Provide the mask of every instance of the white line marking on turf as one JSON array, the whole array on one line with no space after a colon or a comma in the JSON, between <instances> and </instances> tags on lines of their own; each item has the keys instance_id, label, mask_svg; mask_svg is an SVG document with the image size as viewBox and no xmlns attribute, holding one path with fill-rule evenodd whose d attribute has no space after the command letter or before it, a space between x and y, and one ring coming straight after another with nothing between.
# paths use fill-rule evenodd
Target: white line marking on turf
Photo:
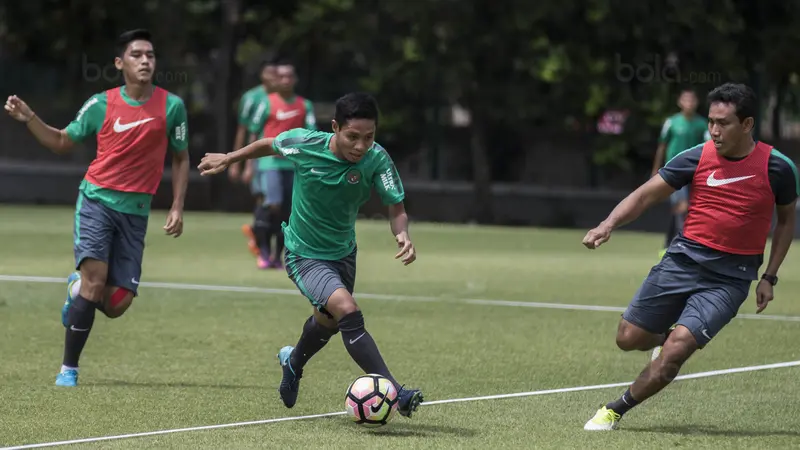
<instances>
[{"instance_id":1,"label":"white line marking on turf","mask_svg":"<svg viewBox=\"0 0 800 450\"><path fill-rule=\"evenodd\" d=\"M345 411L320 414L259 420L215 425L201 426L116 435L61 441L1 448L0 450L19 450L115 440L135 438L186 432L269 424L290 421L295 421L346 415ZM420 406L429 406L454 403L524 397L553 394L604 389L629 386L633 381L626 382L555 389L465 398L449 399L425 402ZM710 371L677 376L675 380L683 380L704 378L731 374L800 366L800 360L787 362Z\"/></svg>"},{"instance_id":2,"label":"white line marking on turf","mask_svg":"<svg viewBox=\"0 0 800 450\"><path fill-rule=\"evenodd\" d=\"M394 295L365 293L357 293L354 297L366 299L425 302L449 302L489 306L525 307L532 308L611 312L625 312L625 307L593 305L550 303L514 301L485 299L452 298L442 297ZM153 288L183 290L204 291L275 294L280 295L303 295L294 289L267 288L256 287L156 282L142 282L139 286ZM0 282L57 283L65 283L66 279L51 277L0 275ZM800 316L749 314L740 313L735 318L779 321L800 322Z\"/></svg>"}]
</instances>

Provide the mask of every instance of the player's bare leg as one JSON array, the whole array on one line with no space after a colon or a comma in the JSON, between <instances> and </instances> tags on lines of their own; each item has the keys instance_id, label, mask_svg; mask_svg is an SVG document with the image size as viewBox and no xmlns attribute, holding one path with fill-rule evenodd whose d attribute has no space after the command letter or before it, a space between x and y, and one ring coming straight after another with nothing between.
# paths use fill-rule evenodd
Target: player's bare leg
<instances>
[{"instance_id":1,"label":"player's bare leg","mask_svg":"<svg viewBox=\"0 0 800 450\"><path fill-rule=\"evenodd\" d=\"M631 409L659 392L674 380L683 365L698 348L697 342L691 331L679 324L670 332L661 352L654 360L650 361L634 382L620 398L600 409L592 420L585 425L584 429L594 431L615 429L622 416Z\"/></svg>"},{"instance_id":2,"label":"player's bare leg","mask_svg":"<svg viewBox=\"0 0 800 450\"><path fill-rule=\"evenodd\" d=\"M647 331L631 323L624 319L621 319L618 328L616 339L616 343L619 348L624 351L648 351L664 344L667 337L667 333L655 334Z\"/></svg>"}]
</instances>

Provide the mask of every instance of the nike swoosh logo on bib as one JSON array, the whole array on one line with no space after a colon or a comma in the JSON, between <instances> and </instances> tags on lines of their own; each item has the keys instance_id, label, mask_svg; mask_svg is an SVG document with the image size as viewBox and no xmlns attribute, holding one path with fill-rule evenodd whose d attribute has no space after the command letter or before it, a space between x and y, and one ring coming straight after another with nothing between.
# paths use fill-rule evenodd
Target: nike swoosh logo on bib
<instances>
[{"instance_id":1,"label":"nike swoosh logo on bib","mask_svg":"<svg viewBox=\"0 0 800 450\"><path fill-rule=\"evenodd\" d=\"M707 185L712 187L716 187L730 184L745 180L754 177L755 175L744 176L724 179L716 179L714 176L716 171L713 171L707 179Z\"/></svg>"},{"instance_id":2,"label":"nike swoosh logo on bib","mask_svg":"<svg viewBox=\"0 0 800 450\"><path fill-rule=\"evenodd\" d=\"M149 118L130 123L126 124L120 124L120 118L117 118L114 124L113 129L115 132L120 133L129 130L138 126L154 120L154 118Z\"/></svg>"},{"instance_id":3,"label":"nike swoosh logo on bib","mask_svg":"<svg viewBox=\"0 0 800 450\"><path fill-rule=\"evenodd\" d=\"M297 110L287 111L278 110L276 114L276 119L279 120L286 120L301 114L301 111Z\"/></svg>"}]
</instances>

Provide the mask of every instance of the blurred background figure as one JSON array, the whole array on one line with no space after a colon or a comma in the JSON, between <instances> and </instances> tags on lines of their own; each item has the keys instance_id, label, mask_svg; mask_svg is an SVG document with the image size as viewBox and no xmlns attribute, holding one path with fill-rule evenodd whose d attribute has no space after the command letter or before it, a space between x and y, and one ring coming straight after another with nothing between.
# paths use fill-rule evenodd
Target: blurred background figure
<instances>
[{"instance_id":1,"label":"blurred background figure","mask_svg":"<svg viewBox=\"0 0 800 450\"><path fill-rule=\"evenodd\" d=\"M388 149L404 179L412 215L418 220L578 228L594 225L605 211L678 153L702 138L705 97L712 88L728 81L747 83L758 92L759 104L754 134L797 161L800 151L800 64L788 57L797 47L795 32L800 12L784 1L726 2L719 8L698 4L690 8L671 0L628 5L623 14L612 14L611 3L601 2L587 10L582 2L497 3L469 0L464 8L453 8L450 2L379 2L365 9L352 2L290 1L268 6L249 0L190 1L172 5L154 0L144 8L114 8L81 0L63 5L31 0L24 5L6 2L0 9L0 87L40 106L38 111L60 127L70 122L85 98L121 83L119 73L104 58L111 50L106 37L133 24L153 30L162 63L154 75L154 83L184 98L192 127L191 160L241 146L266 130L252 124L258 105L273 99L311 98L305 117L323 131L330 131L333 101L344 93L364 90L376 96L384 111L379 141ZM253 212L253 221L242 227L250 251L263 266L280 265L280 241L269 214L286 215L291 183L288 176L264 176L258 168L289 174L277 159L232 167L228 177L205 181L192 170L187 209ZM32 151L36 141L11 120L0 121L0 202L73 203L74 186L95 154L92 143L85 144L67 157ZM631 229L666 233L667 242L679 231L687 193L683 191L647 212ZM361 210L364 217L382 216L381 204L373 199ZM169 191L162 189L154 198L154 207L169 208ZM704 26L712 11L718 27ZM268 181L273 180L276 201L271 200ZM278 65L287 56L292 64ZM275 120L280 110L270 107ZM68 25L81 22L80 31Z\"/></svg>"},{"instance_id":2,"label":"blurred background figure","mask_svg":"<svg viewBox=\"0 0 800 450\"><path fill-rule=\"evenodd\" d=\"M659 144L654 159L653 168L651 176L656 176L658 170L680 153L706 141L710 139L707 120L704 116L697 113L698 101L697 94L691 89L687 88L682 90L677 102L680 112L668 117L663 124L659 138ZM688 211L689 201L689 188L686 186L673 194L670 198L672 216L669 221L667 235L661 255L666 251L674 237L682 230L685 216Z\"/></svg>"}]
</instances>

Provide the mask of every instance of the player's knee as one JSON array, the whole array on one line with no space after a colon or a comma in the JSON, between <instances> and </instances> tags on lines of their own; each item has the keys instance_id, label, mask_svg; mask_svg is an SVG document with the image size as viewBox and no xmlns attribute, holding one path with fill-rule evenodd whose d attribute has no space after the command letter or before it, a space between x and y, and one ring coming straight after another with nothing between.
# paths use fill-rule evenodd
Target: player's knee
<instances>
[{"instance_id":1,"label":"player's knee","mask_svg":"<svg viewBox=\"0 0 800 450\"><path fill-rule=\"evenodd\" d=\"M616 337L616 344L620 349L624 351L647 350L646 344L652 340L652 334L623 319L620 323Z\"/></svg>"},{"instance_id":2,"label":"player's knee","mask_svg":"<svg viewBox=\"0 0 800 450\"><path fill-rule=\"evenodd\" d=\"M99 302L103 297L104 290L106 285L107 273L107 266L105 263L83 262L80 268L81 276L79 292L81 296L90 301Z\"/></svg>"},{"instance_id":3,"label":"player's knee","mask_svg":"<svg viewBox=\"0 0 800 450\"><path fill-rule=\"evenodd\" d=\"M680 367L698 348L698 343L691 331L684 326L679 325L671 332L663 347L661 354L661 359L667 363Z\"/></svg>"},{"instance_id":4,"label":"player's knee","mask_svg":"<svg viewBox=\"0 0 800 450\"><path fill-rule=\"evenodd\" d=\"M117 318L124 314L127 309L131 306L134 297L134 293L124 288L116 287L109 287L106 292L104 297L103 308L102 310L107 317L112 318Z\"/></svg>"},{"instance_id":5,"label":"player's knee","mask_svg":"<svg viewBox=\"0 0 800 450\"><path fill-rule=\"evenodd\" d=\"M329 298L326 305L326 308L337 322L341 320L342 318L359 310L358 306L350 293L345 288L340 288L335 290L333 294Z\"/></svg>"}]
</instances>

